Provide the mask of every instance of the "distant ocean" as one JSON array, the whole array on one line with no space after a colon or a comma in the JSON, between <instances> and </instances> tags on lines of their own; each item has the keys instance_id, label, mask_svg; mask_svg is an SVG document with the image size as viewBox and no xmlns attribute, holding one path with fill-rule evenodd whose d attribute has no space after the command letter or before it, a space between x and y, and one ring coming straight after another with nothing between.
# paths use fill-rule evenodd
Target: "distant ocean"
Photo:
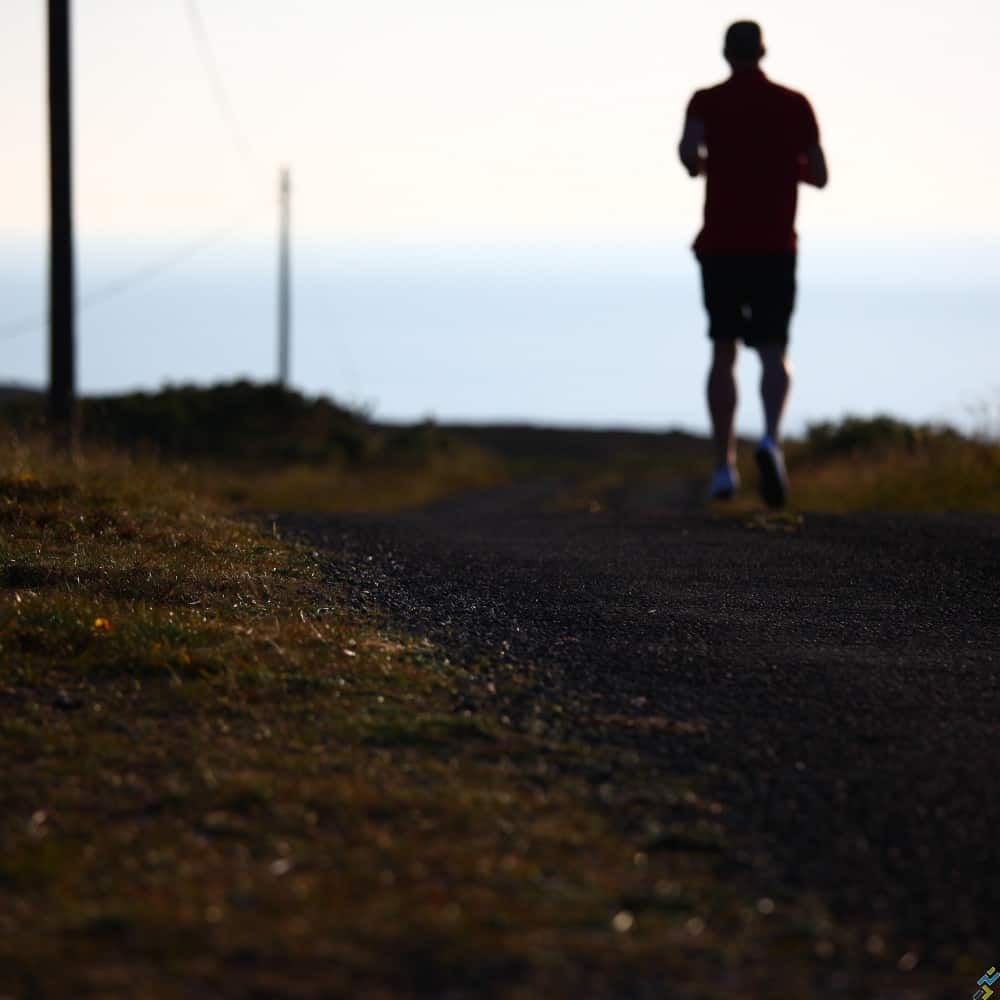
<instances>
[{"instance_id":1,"label":"distant ocean","mask_svg":"<svg viewBox=\"0 0 1000 1000\"><path fill-rule=\"evenodd\" d=\"M466 246L425 243L295 245L292 382L308 394L327 394L387 420L515 421L578 426L704 429L703 385L708 349L694 261L681 239L656 243L534 243ZM803 246L791 349L796 377L788 429L850 413L887 412L909 420L949 422L968 429L1000 403L1000 245L913 240L905 246ZM83 392L104 393L176 383L272 378L276 367L274 255L270 242L232 237L83 311L78 362ZM9 324L43 310L44 262L38 242L0 245L0 382L43 383L47 358L42 330L12 335ZM84 295L171 253L176 244L109 245L80 241L81 286ZM760 428L756 359L744 353L740 429L752 434Z\"/></svg>"}]
</instances>

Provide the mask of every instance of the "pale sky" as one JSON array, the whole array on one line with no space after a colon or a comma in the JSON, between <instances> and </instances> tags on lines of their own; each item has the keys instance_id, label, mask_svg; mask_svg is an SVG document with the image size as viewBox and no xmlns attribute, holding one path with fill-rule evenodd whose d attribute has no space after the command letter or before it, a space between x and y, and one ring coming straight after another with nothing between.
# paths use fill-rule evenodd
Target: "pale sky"
<instances>
[{"instance_id":1,"label":"pale sky","mask_svg":"<svg viewBox=\"0 0 1000 1000\"><path fill-rule=\"evenodd\" d=\"M695 234L701 193L676 162L675 147L689 93L727 75L719 50L725 25L744 16L761 21L770 53L763 66L772 78L807 93L817 112L833 178L828 190L804 192L799 230L822 237L886 238L899 234L1000 235L1000 202L996 190L1000 142L994 103L1000 91L1000 6L993 0L841 0L836 5L789 0L670 2L658 0L200 0L200 8L228 93L253 155L247 163L216 103L182 0L74 0L77 224L86 235L197 235L244 212L261 233L273 229L275 169L286 161L294 168L296 229L319 237L392 235L531 236ZM3 0L4 29L0 36L0 128L5 139L0 214L6 234L43 232L46 222L44 0Z\"/></svg>"}]
</instances>

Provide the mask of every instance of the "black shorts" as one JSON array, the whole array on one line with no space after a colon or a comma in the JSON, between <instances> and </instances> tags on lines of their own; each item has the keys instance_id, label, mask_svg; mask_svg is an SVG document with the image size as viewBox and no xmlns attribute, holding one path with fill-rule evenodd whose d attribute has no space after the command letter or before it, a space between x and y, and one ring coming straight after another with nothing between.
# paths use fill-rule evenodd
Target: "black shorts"
<instances>
[{"instance_id":1,"label":"black shorts","mask_svg":"<svg viewBox=\"0 0 1000 1000\"><path fill-rule=\"evenodd\" d=\"M710 318L709 337L714 340L742 340L747 346L756 347L766 344L787 344L796 291L796 252L759 254L723 254L698 256L701 267L704 303Z\"/></svg>"}]
</instances>

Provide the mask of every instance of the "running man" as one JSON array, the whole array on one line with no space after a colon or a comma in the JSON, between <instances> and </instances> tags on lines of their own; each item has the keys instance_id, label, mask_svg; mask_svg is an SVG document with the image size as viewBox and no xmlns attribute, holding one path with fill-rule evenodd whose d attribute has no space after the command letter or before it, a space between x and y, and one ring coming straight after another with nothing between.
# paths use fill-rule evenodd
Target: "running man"
<instances>
[{"instance_id":1,"label":"running man","mask_svg":"<svg viewBox=\"0 0 1000 1000\"><path fill-rule=\"evenodd\" d=\"M756 451L761 495L769 506L781 507L787 499L788 486L779 430L792 376L786 357L790 320L795 300L797 243L794 225L799 181L821 188L827 184L827 169L814 112L804 95L771 82L758 67L765 51L758 23L740 20L726 31L723 53L733 72L727 81L695 93L688 106L679 156L691 177L707 176L703 227L693 247L699 261L713 353L707 391L717 463L708 494L715 499L730 498L739 487L734 420L737 397L735 370L739 340L758 351L762 364L761 392L767 429Z\"/></svg>"}]
</instances>

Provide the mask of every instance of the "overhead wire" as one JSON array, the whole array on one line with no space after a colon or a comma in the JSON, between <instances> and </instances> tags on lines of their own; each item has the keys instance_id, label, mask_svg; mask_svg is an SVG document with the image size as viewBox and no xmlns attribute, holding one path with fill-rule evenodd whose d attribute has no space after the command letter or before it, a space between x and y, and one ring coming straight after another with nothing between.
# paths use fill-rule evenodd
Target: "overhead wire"
<instances>
[{"instance_id":1,"label":"overhead wire","mask_svg":"<svg viewBox=\"0 0 1000 1000\"><path fill-rule=\"evenodd\" d=\"M235 144L245 161L252 165L254 159L251 146L236 114L234 105L229 96L197 0L185 0L185 7L204 67L209 79L214 96L221 115L227 122Z\"/></svg>"},{"instance_id":2,"label":"overhead wire","mask_svg":"<svg viewBox=\"0 0 1000 1000\"><path fill-rule=\"evenodd\" d=\"M162 272L170 270L219 242L239 228L245 219L240 219L178 248L163 256L99 286L79 296L76 303L76 312L82 313L99 303L128 291L136 285L145 283L159 276ZM0 326L0 342L46 329L48 317L36 313Z\"/></svg>"},{"instance_id":3,"label":"overhead wire","mask_svg":"<svg viewBox=\"0 0 1000 1000\"><path fill-rule=\"evenodd\" d=\"M76 309L81 312L106 299L114 297L156 277L162 272L173 268L227 236L243 223L242 218L220 229L216 229L202 237L102 285L77 298ZM247 165L252 166L254 158L252 148L240 123L222 77L212 44L199 8L197 0L185 0L184 5L200 57L221 115L226 122L235 145ZM0 325L0 342L46 329L48 317L37 313Z\"/></svg>"}]
</instances>

